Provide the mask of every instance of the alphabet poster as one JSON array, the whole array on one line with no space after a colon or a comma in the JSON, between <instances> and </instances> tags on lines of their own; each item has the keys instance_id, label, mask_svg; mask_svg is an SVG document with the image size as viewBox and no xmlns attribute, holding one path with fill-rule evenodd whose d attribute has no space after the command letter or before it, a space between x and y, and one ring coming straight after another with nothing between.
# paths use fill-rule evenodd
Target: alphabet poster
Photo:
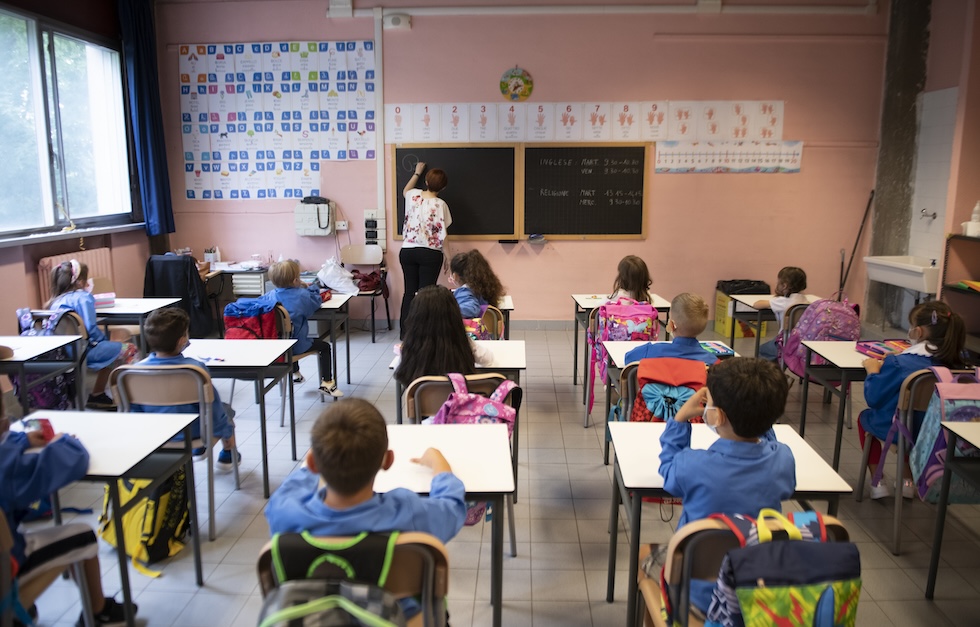
<instances>
[{"instance_id":1,"label":"alphabet poster","mask_svg":"<svg viewBox=\"0 0 980 627\"><path fill-rule=\"evenodd\" d=\"M375 82L376 66L373 41L334 41L219 44L185 44L179 46L179 74L182 145L184 153L185 194L188 199L237 199L298 198L320 194L319 172L321 160L374 160L377 152Z\"/></svg>"}]
</instances>

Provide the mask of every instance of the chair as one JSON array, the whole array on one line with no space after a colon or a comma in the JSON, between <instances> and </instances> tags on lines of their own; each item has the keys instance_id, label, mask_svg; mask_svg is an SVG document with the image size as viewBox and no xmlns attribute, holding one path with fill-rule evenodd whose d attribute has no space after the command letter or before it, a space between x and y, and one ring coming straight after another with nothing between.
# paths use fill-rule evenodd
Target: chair
<instances>
[{"instance_id":1,"label":"chair","mask_svg":"<svg viewBox=\"0 0 980 627\"><path fill-rule=\"evenodd\" d=\"M190 318L190 338L206 338L212 331L213 322L206 288L199 272L196 260L190 255L152 255L146 265L143 296L147 298L154 297L168 297L181 299L178 306L186 311Z\"/></svg>"},{"instance_id":2,"label":"chair","mask_svg":"<svg viewBox=\"0 0 980 627\"><path fill-rule=\"evenodd\" d=\"M384 250L378 245L349 245L342 247L340 255L342 266L353 265L375 266L380 275L380 281L378 287L372 290L362 290L356 296L371 298L371 329L372 343L375 343L375 301L377 297L382 296L384 300L388 330L392 330L391 320L388 300L389 296L387 284L387 272L384 262Z\"/></svg>"},{"instance_id":3,"label":"chair","mask_svg":"<svg viewBox=\"0 0 980 627\"><path fill-rule=\"evenodd\" d=\"M781 331L782 339L782 346L785 346L793 329L797 324L810 303L798 303L788 308L784 316L783 327ZM780 350L779 361L780 370L786 371L786 366L782 352Z\"/></svg>"},{"instance_id":4,"label":"chair","mask_svg":"<svg viewBox=\"0 0 980 627\"><path fill-rule=\"evenodd\" d=\"M46 568L40 567L34 570L30 579L26 581L17 580L17 591L20 605L24 608L30 607L43 592L65 571L64 564L53 564ZM13 578L11 572L13 537L5 515L0 515L0 596L5 602L12 591ZM80 592L86 625L94 625L94 618L83 570L83 560L70 565ZM9 627L15 618L12 605L6 607L0 618L0 623L4 627Z\"/></svg>"},{"instance_id":5,"label":"chair","mask_svg":"<svg viewBox=\"0 0 980 627\"><path fill-rule=\"evenodd\" d=\"M453 385L446 376L433 376L420 377L411 382L406 391L407 416L411 422L420 423L423 418L435 415L454 390ZM503 401L516 409L517 414L515 418L511 444L513 474L515 482L515 491L512 501L507 502L508 520L511 542L511 555L516 557L516 528L513 505L517 500L517 481L518 471L517 454L519 442L519 412L524 390L516 386ZM481 373L465 376L467 387L470 392L489 396L507 377L498 373Z\"/></svg>"},{"instance_id":6,"label":"chair","mask_svg":"<svg viewBox=\"0 0 980 627\"><path fill-rule=\"evenodd\" d=\"M127 412L133 404L163 407L186 405L198 405L201 437L193 442L194 447L204 446L207 450L209 530L209 540L213 541L216 536L214 495L213 432L213 422L212 407L214 399L214 389L209 375L205 369L194 365L135 365L118 366L110 375L110 385L121 412ZM240 489L240 481L238 463L232 463L236 489ZM184 447L183 442L171 442L168 447ZM238 458L237 446L232 452L233 461Z\"/></svg>"},{"instance_id":7,"label":"chair","mask_svg":"<svg viewBox=\"0 0 980 627\"><path fill-rule=\"evenodd\" d=\"M61 372L64 367L64 360L36 360L25 363L24 368L27 375L40 375L40 378L32 383L31 387L59 374L75 373L75 407L79 410L84 410L86 404L85 385L85 374L88 369L84 366L88 343L88 332L79 314L70 310L62 313L52 333L56 335L77 335L81 337L68 350L69 360L74 364L73 368L65 372ZM35 327L51 317L56 312L49 310L31 310L31 314ZM24 410L26 414L30 409L25 407Z\"/></svg>"},{"instance_id":8,"label":"chair","mask_svg":"<svg viewBox=\"0 0 980 627\"><path fill-rule=\"evenodd\" d=\"M673 535L669 541L663 575L668 587L673 612L674 624L700 627L704 622L690 611L690 581L694 579L712 582L717 580L723 557L731 550L740 547L737 537L722 521L714 519L702 519L686 524ZM646 576L642 568L638 574L639 601L643 602L645 609L645 624L651 624L657 627L668 627L662 618L664 608L660 582ZM823 518L827 533L828 541L847 542L850 535L836 518L824 514ZM786 531L775 521L766 521L772 531L774 541L786 539Z\"/></svg>"},{"instance_id":9,"label":"chair","mask_svg":"<svg viewBox=\"0 0 980 627\"><path fill-rule=\"evenodd\" d=\"M420 617L425 626L444 626L446 622L446 612L437 610L442 609L447 592L449 571L448 555L444 545L436 538L426 533L418 532L400 532L397 538L384 589L397 597L421 596L423 609ZM266 544L259 555L257 567L261 591L264 597L279 584L273 565L272 542ZM348 544L354 539L350 537L315 537L313 541L323 544ZM411 620L408 625L418 624L418 620Z\"/></svg>"},{"instance_id":10,"label":"chair","mask_svg":"<svg viewBox=\"0 0 980 627\"><path fill-rule=\"evenodd\" d=\"M492 340L499 340L503 337L504 323L504 315L496 306L488 305L482 318L481 325L490 332Z\"/></svg>"},{"instance_id":11,"label":"chair","mask_svg":"<svg viewBox=\"0 0 980 627\"><path fill-rule=\"evenodd\" d=\"M622 419L627 422L632 414L633 405L638 391L637 376L639 361L628 364L621 372L620 375L620 398L623 399L623 410ZM608 466L610 453L611 435L609 431L608 420L607 416L605 431L604 454L604 464Z\"/></svg>"}]
</instances>

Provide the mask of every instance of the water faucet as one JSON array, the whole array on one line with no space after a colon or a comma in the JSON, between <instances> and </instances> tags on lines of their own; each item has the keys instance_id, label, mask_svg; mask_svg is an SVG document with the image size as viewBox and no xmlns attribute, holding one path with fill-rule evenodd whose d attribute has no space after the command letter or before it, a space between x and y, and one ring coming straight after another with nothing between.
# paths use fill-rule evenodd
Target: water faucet
<instances>
[{"instance_id":1,"label":"water faucet","mask_svg":"<svg viewBox=\"0 0 980 627\"><path fill-rule=\"evenodd\" d=\"M935 220L937 217L937 213L935 212L928 213L926 208L922 208L920 212L921 213L920 218L927 219Z\"/></svg>"}]
</instances>

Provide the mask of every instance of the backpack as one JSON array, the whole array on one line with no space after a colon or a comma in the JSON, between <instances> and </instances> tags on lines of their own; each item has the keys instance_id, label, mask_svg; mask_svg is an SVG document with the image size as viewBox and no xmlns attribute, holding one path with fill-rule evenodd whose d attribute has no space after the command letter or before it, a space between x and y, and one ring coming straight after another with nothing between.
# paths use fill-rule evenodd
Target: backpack
<instances>
[{"instance_id":1,"label":"backpack","mask_svg":"<svg viewBox=\"0 0 980 627\"><path fill-rule=\"evenodd\" d=\"M432 418L432 424L455 424L506 423L508 430L508 436L512 437L517 410L504 402L507 396L517 385L513 381L504 380L488 398L476 393L470 393L467 388L465 377L459 373L448 373L448 377L453 385L454 390ZM473 503L469 502L465 525L471 526L483 520L486 509L486 502Z\"/></svg>"},{"instance_id":2,"label":"backpack","mask_svg":"<svg viewBox=\"0 0 980 627\"><path fill-rule=\"evenodd\" d=\"M309 627L395 627L407 625L403 611L394 596L377 586L345 580L312 580L290 581L275 588L264 599L259 618L259 627L290 627L294 625Z\"/></svg>"},{"instance_id":3,"label":"backpack","mask_svg":"<svg viewBox=\"0 0 980 627\"><path fill-rule=\"evenodd\" d=\"M644 359L640 361L637 374L637 396L633 403L629 421L634 422L664 422L674 417L682 405L696 392L706 384L706 368L704 362L681 358L663 357Z\"/></svg>"},{"instance_id":4,"label":"backpack","mask_svg":"<svg viewBox=\"0 0 980 627\"><path fill-rule=\"evenodd\" d=\"M31 388L28 393L30 407L23 409L25 415L33 409L42 409L65 410L73 408L75 404L76 388L76 373L72 371L56 376ZM30 308L21 308L16 311L22 336L48 336L53 334L62 316L69 310L56 310L47 318L42 321L40 327L35 326ZM62 347L50 353L52 360L66 361L71 359L70 348ZM21 381L18 375L10 375L15 395L19 399ZM45 375L39 374L27 374L24 381L28 385Z\"/></svg>"},{"instance_id":5,"label":"backpack","mask_svg":"<svg viewBox=\"0 0 980 627\"><path fill-rule=\"evenodd\" d=\"M858 314L846 300L840 301L821 299L810 304L805 310L796 326L792 330L786 343L782 348L782 357L787 368L799 377L804 377L806 364L806 347L801 344L805 341L856 341L860 335L860 322ZM815 355L811 364L817 365L824 364L825 360Z\"/></svg>"},{"instance_id":6,"label":"backpack","mask_svg":"<svg viewBox=\"0 0 980 627\"><path fill-rule=\"evenodd\" d=\"M972 375L961 375L957 378L946 368L934 365L931 369L937 378L936 390L930 402L910 454L910 463L918 494L923 501L934 503L938 501L944 472L947 449L946 435L940 424L941 421L980 422L980 368ZM954 473L950 484L949 503L980 503L980 491ZM957 456L980 457L980 451L960 439L956 451Z\"/></svg>"},{"instance_id":7,"label":"backpack","mask_svg":"<svg viewBox=\"0 0 980 627\"><path fill-rule=\"evenodd\" d=\"M225 339L279 339L276 325L275 302L263 307L256 304L245 303L241 302L231 303L225 307L224 314Z\"/></svg>"},{"instance_id":8,"label":"backpack","mask_svg":"<svg viewBox=\"0 0 980 627\"><path fill-rule=\"evenodd\" d=\"M490 340L494 339L491 330L487 328L484 322L483 317L487 310L487 305L482 305L480 311L480 316L473 318L463 318L464 327L468 336L474 340Z\"/></svg>"},{"instance_id":9,"label":"backpack","mask_svg":"<svg viewBox=\"0 0 980 627\"><path fill-rule=\"evenodd\" d=\"M606 341L656 341L659 335L658 311L648 303L641 303L629 298L621 297L615 301L611 301L598 307L596 332L594 336L590 335L588 339L590 354L590 366L594 382L596 363L599 367L599 379L605 381L607 354L601 342ZM588 409L590 414L594 403L594 395L591 388L588 392Z\"/></svg>"},{"instance_id":10,"label":"backpack","mask_svg":"<svg viewBox=\"0 0 980 627\"><path fill-rule=\"evenodd\" d=\"M127 554L131 556L135 569L149 577L158 577L160 573L146 568L143 564L152 564L177 554L184 546L184 538L189 529L188 489L185 471L182 467L147 495L142 496L139 502L123 514L122 523ZM106 485L102 513L99 520L99 536L115 548L116 544L115 524L109 512L110 504L109 486ZM118 479L120 505L125 506L139 490L149 485L152 481L140 479L134 480Z\"/></svg>"},{"instance_id":11,"label":"backpack","mask_svg":"<svg viewBox=\"0 0 980 627\"><path fill-rule=\"evenodd\" d=\"M826 528L819 511L792 512L786 517L772 509L762 509L757 523L747 516L711 515L727 523L737 537L742 548L730 550L724 557L704 627L743 627L747 625L784 625L790 627L854 627L861 584L859 551L852 542L827 542ZM789 540L772 542L772 532L764 522L768 517L781 521Z\"/></svg>"}]
</instances>

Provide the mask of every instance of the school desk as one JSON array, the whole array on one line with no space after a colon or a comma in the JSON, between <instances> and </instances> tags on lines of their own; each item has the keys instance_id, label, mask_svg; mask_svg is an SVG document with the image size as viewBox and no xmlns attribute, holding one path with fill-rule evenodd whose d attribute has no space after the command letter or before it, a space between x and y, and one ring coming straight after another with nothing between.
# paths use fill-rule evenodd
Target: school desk
<instances>
[{"instance_id":1,"label":"school desk","mask_svg":"<svg viewBox=\"0 0 980 627\"><path fill-rule=\"evenodd\" d=\"M475 340L476 344L483 346L492 352L493 360L491 364L485 365L480 365L476 367L477 372L497 372L514 381L519 385L521 371L526 370L526 353L525 340ZM403 418L403 411L402 406L405 387L396 380L396 424L402 424ZM396 356L389 365L389 369L394 369L398 361Z\"/></svg>"},{"instance_id":2,"label":"school desk","mask_svg":"<svg viewBox=\"0 0 980 627\"><path fill-rule=\"evenodd\" d=\"M262 453L263 491L265 498L269 498L268 453L266 420L265 394L279 383L284 377L287 383L293 461L297 459L295 427L295 409L292 376L292 362L290 349L297 340L274 340L270 339L254 340L193 339L183 352L184 356L199 360L206 365L213 379L241 379L254 381L255 400L259 407L260 414L259 419ZM265 379L270 379L270 383L266 386Z\"/></svg>"},{"instance_id":3,"label":"school desk","mask_svg":"<svg viewBox=\"0 0 980 627\"><path fill-rule=\"evenodd\" d=\"M74 360L41 359L45 354L81 340L80 335L49 335L47 336L0 336L0 345L11 348L14 354L10 357L0 360L0 373L17 376L20 383L19 392L19 401L24 412L29 411L29 394L30 390L55 377L81 367L82 351L76 349ZM84 410L85 400L83 386L79 384L76 387L76 407ZM39 374L39 378L27 383L26 374Z\"/></svg>"},{"instance_id":4,"label":"school desk","mask_svg":"<svg viewBox=\"0 0 980 627\"><path fill-rule=\"evenodd\" d=\"M114 304L108 307L97 307L96 312L99 323L106 325L139 325L139 346L141 355L146 356L147 350L144 330L146 318L153 311L179 303L181 298L116 298Z\"/></svg>"},{"instance_id":5,"label":"school desk","mask_svg":"<svg viewBox=\"0 0 980 627\"><path fill-rule=\"evenodd\" d=\"M775 321L777 318L768 305L768 300L776 296L772 294L742 294L742 295L729 295L733 302L732 320L729 345L734 347L734 342L736 330L736 322L740 321L755 329L755 348L754 357L759 357L762 323L768 321ZM818 296L806 294L805 297L809 303L819 300ZM755 302L766 299L767 305L763 307L755 308Z\"/></svg>"},{"instance_id":6,"label":"school desk","mask_svg":"<svg viewBox=\"0 0 980 627\"><path fill-rule=\"evenodd\" d=\"M467 501L490 501L494 514L491 523L491 602L493 609L493 626L501 626L502 579L504 534L504 497L515 492L515 485L507 426L502 424L460 425L388 425L389 448L394 452L394 464L386 471L380 471L375 480L374 491L382 493L401 487L423 494L428 494L433 476L432 470L409 461L421 456L427 448L434 447L444 455L456 476L464 483Z\"/></svg>"},{"instance_id":7,"label":"school desk","mask_svg":"<svg viewBox=\"0 0 980 627\"><path fill-rule=\"evenodd\" d=\"M955 456L955 452L959 439L975 447L980 447L980 422L941 422L947 441L945 464L936 516L936 521L925 596L928 600L933 598L939 562L951 481L954 473L962 478L976 489L980 491L980 458Z\"/></svg>"},{"instance_id":8,"label":"school desk","mask_svg":"<svg viewBox=\"0 0 980 627\"><path fill-rule=\"evenodd\" d=\"M339 379L337 367L337 339L336 332L338 324L343 323L345 335L347 383L351 383L350 343L349 322L349 303L355 294L345 294L333 293L330 299L322 303L319 309L309 319L315 321L326 321L329 325L329 333L330 337L333 372L335 380ZM320 338L325 334L319 333Z\"/></svg>"},{"instance_id":9,"label":"school desk","mask_svg":"<svg viewBox=\"0 0 980 627\"><path fill-rule=\"evenodd\" d=\"M573 385L577 383L579 346L578 337L578 326L580 325L588 332L589 318L592 310L608 302L609 296L599 293L591 294L571 294L574 303L573 324L574 336L573 341ZM657 311L659 320L659 314L666 314L665 318L660 321L666 331L666 320L669 316L670 302L657 294L651 294L651 304ZM589 353L587 339L583 351L583 380L587 387L590 383L591 372L589 368ZM587 388L583 392L583 404L587 399Z\"/></svg>"},{"instance_id":10,"label":"school desk","mask_svg":"<svg viewBox=\"0 0 980 627\"><path fill-rule=\"evenodd\" d=\"M89 465L84 480L107 485L112 511L112 521L118 545L117 552L120 578L127 625L131 627L135 624L129 575L129 558L126 553L123 520L124 514L143 499L138 494L149 494L181 467L185 468L187 486L195 486L191 445L191 425L199 414L127 413L113 412L40 410L29 415L27 419L44 418L50 421L55 432L68 433L78 438L89 454ZM203 586L203 580L196 496L196 490L189 489L189 516L197 586ZM151 483L144 487L124 504L120 502L119 483L120 479L152 479ZM161 449L161 447L183 431L185 447Z\"/></svg>"},{"instance_id":11,"label":"school desk","mask_svg":"<svg viewBox=\"0 0 980 627\"><path fill-rule=\"evenodd\" d=\"M503 339L508 340L510 339L510 316L514 308L513 300L511 295L503 295L497 305L497 307L503 315L504 319L504 335Z\"/></svg>"},{"instance_id":12,"label":"school desk","mask_svg":"<svg viewBox=\"0 0 980 627\"><path fill-rule=\"evenodd\" d=\"M610 513L610 539L606 602L613 602L615 585L617 530L619 523L619 505L624 505L629 519L630 557L628 583L627 626L637 625L637 580L642 504L643 496L659 497L670 496L664 489L664 478L659 474L660 438L667 423L639 422L616 422L609 425L615 450L614 475ZM828 514L836 515L840 496L850 493L852 489L823 458L788 425L777 425L773 427L778 441L788 445L794 457L796 469L796 489L792 498L808 509L810 500L828 501ZM718 438L707 425L693 424L691 448L706 449Z\"/></svg>"},{"instance_id":13,"label":"school desk","mask_svg":"<svg viewBox=\"0 0 980 627\"><path fill-rule=\"evenodd\" d=\"M865 380L866 372L862 364L868 357L856 350L856 341L803 341L806 350L805 373L803 380L799 436L804 437L809 383L811 379L823 385L826 390L839 398L838 418L832 467L836 470L839 466L841 443L847 403L851 383ZM814 354L827 362L819 365L813 363Z\"/></svg>"}]
</instances>

